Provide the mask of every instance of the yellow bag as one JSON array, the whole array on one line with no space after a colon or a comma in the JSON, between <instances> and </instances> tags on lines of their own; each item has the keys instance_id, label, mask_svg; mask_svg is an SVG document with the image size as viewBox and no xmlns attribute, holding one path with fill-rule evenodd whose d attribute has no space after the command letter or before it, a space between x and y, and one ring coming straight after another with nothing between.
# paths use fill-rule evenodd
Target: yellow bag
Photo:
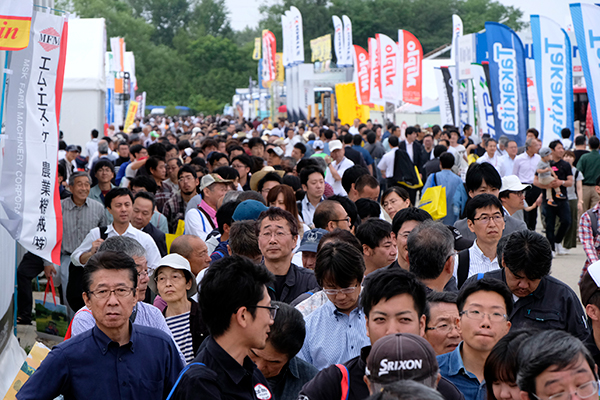
<instances>
[{"instance_id":1,"label":"yellow bag","mask_svg":"<svg viewBox=\"0 0 600 400\"><path fill-rule=\"evenodd\" d=\"M170 247L172 243L175 239L176 238L184 234L184 230L185 226L184 220L179 219L177 227L176 232L175 234L165 234L166 244L168 253L170 253Z\"/></svg>"},{"instance_id":2,"label":"yellow bag","mask_svg":"<svg viewBox=\"0 0 600 400\"><path fill-rule=\"evenodd\" d=\"M473 163L477 162L477 161L479 157L478 155L472 153L467 156L468 163L469 165Z\"/></svg>"},{"instance_id":3,"label":"yellow bag","mask_svg":"<svg viewBox=\"0 0 600 400\"><path fill-rule=\"evenodd\" d=\"M426 211L431 215L434 220L438 220L444 218L447 214L446 188L440 185L440 186L433 186L426 189L421 198L418 207ZM435 173L432 180L435 185Z\"/></svg>"}]
</instances>

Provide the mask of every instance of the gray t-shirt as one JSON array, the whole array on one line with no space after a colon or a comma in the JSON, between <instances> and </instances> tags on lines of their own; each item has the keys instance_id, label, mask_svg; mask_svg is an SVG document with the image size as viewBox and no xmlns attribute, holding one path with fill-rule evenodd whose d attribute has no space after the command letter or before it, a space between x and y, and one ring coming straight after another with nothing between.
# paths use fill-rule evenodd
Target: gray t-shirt
<instances>
[{"instance_id":1,"label":"gray t-shirt","mask_svg":"<svg viewBox=\"0 0 600 400\"><path fill-rule=\"evenodd\" d=\"M536 168L536 170L549 168L551 167L549 162L545 162L542 160L540 160ZM552 173L550 169L550 171L542 173L538 173L538 178L550 178Z\"/></svg>"}]
</instances>

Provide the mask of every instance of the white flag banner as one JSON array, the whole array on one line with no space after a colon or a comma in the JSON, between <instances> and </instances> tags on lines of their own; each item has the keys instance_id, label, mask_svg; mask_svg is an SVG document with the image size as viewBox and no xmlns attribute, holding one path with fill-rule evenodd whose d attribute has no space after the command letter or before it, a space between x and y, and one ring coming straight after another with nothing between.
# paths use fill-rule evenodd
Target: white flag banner
<instances>
[{"instance_id":1,"label":"white flag banner","mask_svg":"<svg viewBox=\"0 0 600 400\"><path fill-rule=\"evenodd\" d=\"M283 49L283 53L282 60L284 66L288 66L290 62L289 59L289 49L288 51L289 44L289 40L287 26L287 22L288 20L286 15L282 13L281 17L282 35L283 44L282 45Z\"/></svg>"},{"instance_id":2,"label":"white flag banner","mask_svg":"<svg viewBox=\"0 0 600 400\"><path fill-rule=\"evenodd\" d=\"M452 37L451 58L452 61L456 61L457 57L458 40L463 34L463 24L461 19L458 15L454 14L452 15L453 27Z\"/></svg>"},{"instance_id":3,"label":"white flag banner","mask_svg":"<svg viewBox=\"0 0 600 400\"><path fill-rule=\"evenodd\" d=\"M477 108L478 137L480 138L482 134L489 134L493 139L495 136L495 128L494 115L490 92L485 71L483 66L478 64L472 64L473 83L475 91L475 95Z\"/></svg>"},{"instance_id":4,"label":"white flag banner","mask_svg":"<svg viewBox=\"0 0 600 400\"><path fill-rule=\"evenodd\" d=\"M292 62L299 64L304 62L304 49L303 28L302 17L300 11L296 7L292 6L290 9L293 18L292 21L293 46L292 51Z\"/></svg>"},{"instance_id":5,"label":"white flag banner","mask_svg":"<svg viewBox=\"0 0 600 400\"><path fill-rule=\"evenodd\" d=\"M336 56L337 64L339 66L344 66L344 55L343 51L344 43L343 26L342 22L340 18L334 15L332 19L334 27L334 48Z\"/></svg>"},{"instance_id":6,"label":"white flag banner","mask_svg":"<svg viewBox=\"0 0 600 400\"><path fill-rule=\"evenodd\" d=\"M12 53L9 69L13 71L8 80L7 105L7 115L12 116L6 120L6 139L0 189L0 202L8 218L0 221L10 234L27 250L48 261L59 264L62 238L62 215L57 175L59 130L58 130L67 42L67 26L65 18L46 13L34 11L28 46L23 50Z\"/></svg>"},{"instance_id":7,"label":"white flag banner","mask_svg":"<svg viewBox=\"0 0 600 400\"><path fill-rule=\"evenodd\" d=\"M344 30L343 52L344 56L343 57L345 66L353 66L353 46L352 27L351 20L345 15L343 15L342 18Z\"/></svg>"},{"instance_id":8,"label":"white flag banner","mask_svg":"<svg viewBox=\"0 0 600 400\"><path fill-rule=\"evenodd\" d=\"M434 71L438 93L438 99L439 103L441 125L454 125L454 112L453 77L452 68L444 67L439 68L435 68Z\"/></svg>"},{"instance_id":9,"label":"white flag banner","mask_svg":"<svg viewBox=\"0 0 600 400\"><path fill-rule=\"evenodd\" d=\"M397 105L402 96L401 92L402 82L402 78L401 74L402 68L399 67L399 52L397 43L387 35L377 34L379 54L380 54L380 73L382 96L383 100Z\"/></svg>"}]
</instances>

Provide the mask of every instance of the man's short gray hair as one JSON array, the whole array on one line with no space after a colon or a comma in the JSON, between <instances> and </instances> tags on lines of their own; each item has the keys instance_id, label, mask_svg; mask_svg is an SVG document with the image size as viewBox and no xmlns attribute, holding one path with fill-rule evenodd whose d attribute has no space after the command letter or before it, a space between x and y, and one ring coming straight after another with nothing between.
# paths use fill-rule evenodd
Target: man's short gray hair
<instances>
[{"instance_id":1,"label":"man's short gray hair","mask_svg":"<svg viewBox=\"0 0 600 400\"><path fill-rule=\"evenodd\" d=\"M534 140L537 141L537 139L535 138L530 138L526 139L525 145L525 149L528 149L532 144Z\"/></svg>"},{"instance_id":2,"label":"man's short gray hair","mask_svg":"<svg viewBox=\"0 0 600 400\"><path fill-rule=\"evenodd\" d=\"M100 141L98 144L98 153L101 154L108 154L108 148L109 150L108 143L105 141Z\"/></svg>"},{"instance_id":3,"label":"man's short gray hair","mask_svg":"<svg viewBox=\"0 0 600 400\"><path fill-rule=\"evenodd\" d=\"M142 245L136 240L132 238L124 236L112 236L114 237L107 238L99 247L98 251L109 251L125 253L127 255L131 257L146 257L146 251Z\"/></svg>"},{"instance_id":4,"label":"man's short gray hair","mask_svg":"<svg viewBox=\"0 0 600 400\"><path fill-rule=\"evenodd\" d=\"M428 221L424 221L412 230L408 237L407 242L408 252L410 264L410 271L414 273L419 279L426 279L428 280L437 279L443 271L444 266L449 257L454 254L454 237L448 228L440 222Z\"/></svg>"},{"instance_id":5,"label":"man's short gray hair","mask_svg":"<svg viewBox=\"0 0 600 400\"><path fill-rule=\"evenodd\" d=\"M83 171L79 171L72 173L70 177L69 176L68 184L71 186L73 186L76 178L84 176L87 177L90 184L91 185L92 184L92 180L88 173Z\"/></svg>"}]
</instances>

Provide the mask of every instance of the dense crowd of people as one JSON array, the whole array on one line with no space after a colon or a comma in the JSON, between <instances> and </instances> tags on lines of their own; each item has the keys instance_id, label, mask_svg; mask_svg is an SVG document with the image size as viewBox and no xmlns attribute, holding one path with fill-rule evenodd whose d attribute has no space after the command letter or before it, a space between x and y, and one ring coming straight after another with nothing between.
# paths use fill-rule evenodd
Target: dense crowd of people
<instances>
[{"instance_id":1,"label":"dense crowd of people","mask_svg":"<svg viewBox=\"0 0 600 400\"><path fill-rule=\"evenodd\" d=\"M18 267L18 324L32 324L32 279L43 273L53 279L72 319L65 341L55 347L18 393L17 399L106 399L257 399L261 400L466 399L557 400L598 396L597 363L600 359L600 236L598 230L600 179L599 138L561 132L562 138L542 147L537 129L528 129L524 147L506 137L474 137L472 127L410 126L404 130L391 123L384 126L355 120L351 127L336 121L236 120L220 116L159 117L140 119L125 131L111 127L105 136L94 130L86 147L61 142L58 166L63 218L61 265L53 265L28 252ZM566 254L580 242L587 256L579 284L580 298L568 285L550 275L553 258ZM443 217L434 219L418 203L429 189L441 187L446 197L436 208Z\"/></svg>"}]
</instances>

